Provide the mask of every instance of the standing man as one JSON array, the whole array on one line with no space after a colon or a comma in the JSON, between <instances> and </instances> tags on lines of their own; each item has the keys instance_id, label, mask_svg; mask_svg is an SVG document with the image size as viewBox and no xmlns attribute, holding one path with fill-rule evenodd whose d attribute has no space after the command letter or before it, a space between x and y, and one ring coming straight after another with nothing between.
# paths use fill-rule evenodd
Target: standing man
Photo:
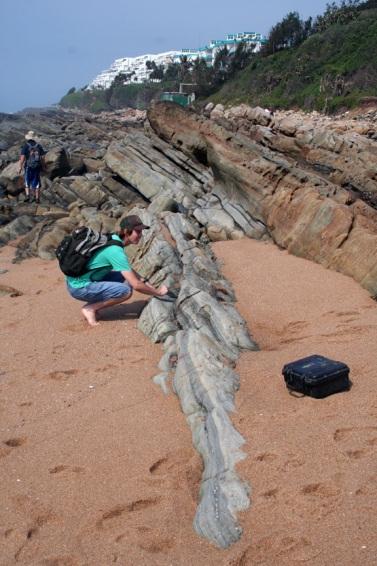
<instances>
[{"instance_id":1,"label":"standing man","mask_svg":"<svg viewBox=\"0 0 377 566\"><path fill-rule=\"evenodd\" d=\"M137 215L130 215L120 220L120 228L118 232L112 235L112 239L122 243L123 247L118 245L111 245L97 251L89 261L86 274L76 277L66 276L67 289L72 297L86 303L81 310L84 317L90 326L98 325L96 314L99 310L124 302L130 298L134 290L149 296L162 297L168 294L168 288L162 284L158 289L143 280L135 270L130 266L124 247L133 244L138 244L142 236L142 231L148 228Z\"/></svg>"},{"instance_id":2,"label":"standing man","mask_svg":"<svg viewBox=\"0 0 377 566\"><path fill-rule=\"evenodd\" d=\"M25 192L25 202L33 202L34 199L36 203L40 203L40 196L41 180L40 175L41 171L44 167L44 155L46 153L41 145L35 141L35 135L33 131L30 131L25 135L26 143L22 146L19 164L19 173L21 174L24 168Z\"/></svg>"}]
</instances>

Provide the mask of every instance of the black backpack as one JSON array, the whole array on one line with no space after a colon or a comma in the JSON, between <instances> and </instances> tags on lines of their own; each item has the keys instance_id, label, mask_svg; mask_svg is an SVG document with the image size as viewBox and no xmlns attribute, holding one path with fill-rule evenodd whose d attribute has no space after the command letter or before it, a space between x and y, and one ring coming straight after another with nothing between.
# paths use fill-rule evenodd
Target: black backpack
<instances>
[{"instance_id":1,"label":"black backpack","mask_svg":"<svg viewBox=\"0 0 377 566\"><path fill-rule=\"evenodd\" d=\"M41 146L38 144L33 144L28 143L27 145L28 153L28 157L26 163L27 167L32 168L30 169L35 169L41 166L41 155L42 157Z\"/></svg>"},{"instance_id":2,"label":"black backpack","mask_svg":"<svg viewBox=\"0 0 377 566\"><path fill-rule=\"evenodd\" d=\"M84 274L88 271L87 267L87 263L96 252L103 248L113 245L124 247L123 242L112 239L112 234L103 234L86 227L79 227L64 238L56 249L55 254L59 262L59 266L62 272L67 276L78 277Z\"/></svg>"}]
</instances>

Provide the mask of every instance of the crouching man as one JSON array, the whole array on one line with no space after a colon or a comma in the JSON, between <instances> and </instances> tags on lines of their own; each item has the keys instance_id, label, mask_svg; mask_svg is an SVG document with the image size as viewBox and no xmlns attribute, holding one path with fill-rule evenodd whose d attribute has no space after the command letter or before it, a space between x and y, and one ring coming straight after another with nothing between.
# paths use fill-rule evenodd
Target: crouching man
<instances>
[{"instance_id":1,"label":"crouching man","mask_svg":"<svg viewBox=\"0 0 377 566\"><path fill-rule=\"evenodd\" d=\"M143 224L140 218L134 214L121 220L119 231L111 237L112 239L123 242L124 249L118 245L111 245L99 250L88 262L88 271L79 277L66 277L67 287L72 297L86 303L81 310L83 315L90 326L98 325L96 313L102 309L122 303L130 298L134 290L150 296L162 297L168 293L168 289L164 284L158 289L147 283L131 268L124 248L129 245L138 243L142 236L142 230L150 228Z\"/></svg>"}]
</instances>

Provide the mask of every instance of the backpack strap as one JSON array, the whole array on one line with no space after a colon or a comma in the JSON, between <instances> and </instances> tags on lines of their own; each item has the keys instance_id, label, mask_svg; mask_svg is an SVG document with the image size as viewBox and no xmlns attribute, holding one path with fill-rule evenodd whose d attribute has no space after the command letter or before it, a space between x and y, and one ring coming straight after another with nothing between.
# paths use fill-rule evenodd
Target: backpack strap
<instances>
[{"instance_id":1,"label":"backpack strap","mask_svg":"<svg viewBox=\"0 0 377 566\"><path fill-rule=\"evenodd\" d=\"M108 235L107 233L108 242L104 245L97 251L100 251L104 249L113 245L124 248L124 243L118 240L113 240L112 237L113 234L109 233ZM96 271L104 269L104 267L99 267L97 268L92 269L87 273L90 273L89 277L92 282L92 276Z\"/></svg>"},{"instance_id":2,"label":"backpack strap","mask_svg":"<svg viewBox=\"0 0 377 566\"><path fill-rule=\"evenodd\" d=\"M105 245L104 247L108 247L112 245L115 245L120 247L124 247L124 243L122 241L116 240L115 240L111 237L118 234L112 233L108 233L107 236L108 241Z\"/></svg>"}]
</instances>

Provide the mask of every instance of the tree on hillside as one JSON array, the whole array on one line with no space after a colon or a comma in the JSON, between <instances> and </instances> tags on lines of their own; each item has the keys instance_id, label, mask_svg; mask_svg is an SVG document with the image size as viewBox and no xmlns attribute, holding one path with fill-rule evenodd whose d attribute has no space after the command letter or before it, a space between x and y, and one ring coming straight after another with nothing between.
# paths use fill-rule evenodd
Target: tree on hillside
<instances>
[{"instance_id":1,"label":"tree on hillside","mask_svg":"<svg viewBox=\"0 0 377 566\"><path fill-rule=\"evenodd\" d=\"M179 69L178 74L178 78L180 82L190 82L190 70L192 66L192 63L187 59L189 58L185 55L184 55L180 57Z\"/></svg>"},{"instance_id":2,"label":"tree on hillside","mask_svg":"<svg viewBox=\"0 0 377 566\"><path fill-rule=\"evenodd\" d=\"M170 63L167 67L164 72L164 76L163 80L169 82L174 82L176 81L178 85L179 77L179 64L175 63Z\"/></svg>"},{"instance_id":3,"label":"tree on hillside","mask_svg":"<svg viewBox=\"0 0 377 566\"><path fill-rule=\"evenodd\" d=\"M147 60L146 63L146 67L147 69L152 71L149 76L150 79L155 80L159 80L161 81L164 77L164 69L163 65L158 65L153 61Z\"/></svg>"},{"instance_id":4,"label":"tree on hillside","mask_svg":"<svg viewBox=\"0 0 377 566\"><path fill-rule=\"evenodd\" d=\"M227 46L223 46L216 53L214 62L213 66L214 76L214 81L215 85L219 86L227 80L229 73L231 57Z\"/></svg>"},{"instance_id":5,"label":"tree on hillside","mask_svg":"<svg viewBox=\"0 0 377 566\"><path fill-rule=\"evenodd\" d=\"M236 72L243 69L248 65L254 54L253 52L257 44L252 44L241 41L237 46L235 50L230 59L229 72L231 76Z\"/></svg>"},{"instance_id":6,"label":"tree on hillside","mask_svg":"<svg viewBox=\"0 0 377 566\"><path fill-rule=\"evenodd\" d=\"M132 77L136 74L134 70L130 72L121 72L116 75L113 81L111 86L115 86L122 85L131 81Z\"/></svg>"},{"instance_id":7,"label":"tree on hillside","mask_svg":"<svg viewBox=\"0 0 377 566\"><path fill-rule=\"evenodd\" d=\"M302 21L297 12L289 12L282 21L273 26L270 32L266 43L263 47L261 53L265 56L272 54L287 48L298 47L309 35L311 31L311 17L306 21Z\"/></svg>"},{"instance_id":8,"label":"tree on hillside","mask_svg":"<svg viewBox=\"0 0 377 566\"><path fill-rule=\"evenodd\" d=\"M326 5L326 9L324 13L316 18L313 27L313 32L315 33L324 31L334 24L345 24L359 17L361 5L359 0L342 0L339 7L336 2L329 3Z\"/></svg>"},{"instance_id":9,"label":"tree on hillside","mask_svg":"<svg viewBox=\"0 0 377 566\"><path fill-rule=\"evenodd\" d=\"M195 91L198 96L208 96L212 90L213 78L213 71L212 67L208 66L206 62L203 58L199 57L193 62L191 73L191 79L192 83L196 85L195 87Z\"/></svg>"}]
</instances>

